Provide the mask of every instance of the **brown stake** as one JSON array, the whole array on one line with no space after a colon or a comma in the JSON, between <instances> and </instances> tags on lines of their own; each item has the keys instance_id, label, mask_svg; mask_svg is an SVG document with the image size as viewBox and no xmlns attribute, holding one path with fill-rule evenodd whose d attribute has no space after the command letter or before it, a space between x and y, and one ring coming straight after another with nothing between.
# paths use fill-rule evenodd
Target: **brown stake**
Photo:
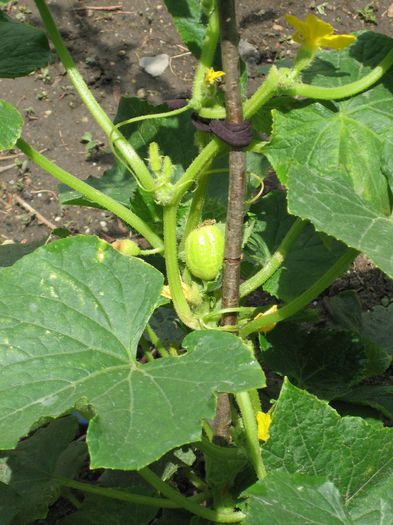
<instances>
[{"instance_id":1,"label":"brown stake","mask_svg":"<svg viewBox=\"0 0 393 525\"><path fill-rule=\"evenodd\" d=\"M232 148L229 154L229 185L228 206L226 226L223 283L223 297L222 304L223 308L232 308L239 306L240 263L242 254L241 249L243 232L244 204L246 187L245 162L245 153L239 148ZM239 35L237 30L235 4L235 0L218 0L220 24L222 62L225 75L225 99L227 119L228 124L242 124L243 116L240 86L239 55L238 51ZM217 443L228 443L231 420L229 396L225 394L221 394L218 399L217 411L214 423L214 438ZM237 318L236 314L225 314L222 320L223 325L236 325Z\"/></svg>"}]
</instances>

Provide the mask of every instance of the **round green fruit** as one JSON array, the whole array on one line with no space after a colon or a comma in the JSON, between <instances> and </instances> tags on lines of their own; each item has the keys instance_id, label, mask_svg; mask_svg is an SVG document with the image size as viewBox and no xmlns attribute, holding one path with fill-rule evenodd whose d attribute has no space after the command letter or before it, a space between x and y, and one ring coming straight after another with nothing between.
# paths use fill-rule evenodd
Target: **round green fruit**
<instances>
[{"instance_id":1,"label":"round green fruit","mask_svg":"<svg viewBox=\"0 0 393 525\"><path fill-rule=\"evenodd\" d=\"M205 224L192 231L188 236L185 243L185 258L187 267L194 276L206 281L210 281L215 279L219 273L222 267L224 254L224 236L220 228L214 224Z\"/></svg>"}]
</instances>

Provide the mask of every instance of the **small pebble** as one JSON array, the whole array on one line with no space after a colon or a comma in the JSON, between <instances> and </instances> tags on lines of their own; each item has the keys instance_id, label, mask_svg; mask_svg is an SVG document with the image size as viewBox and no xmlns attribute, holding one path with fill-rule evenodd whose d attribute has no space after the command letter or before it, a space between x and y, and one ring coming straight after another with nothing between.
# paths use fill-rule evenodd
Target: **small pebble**
<instances>
[{"instance_id":1,"label":"small pebble","mask_svg":"<svg viewBox=\"0 0 393 525\"><path fill-rule=\"evenodd\" d=\"M136 96L141 99L145 99L147 96L145 89L141 88L139 88L136 93Z\"/></svg>"},{"instance_id":2,"label":"small pebble","mask_svg":"<svg viewBox=\"0 0 393 525\"><path fill-rule=\"evenodd\" d=\"M160 54L153 57L142 57L139 62L140 67L147 73L152 76L155 77L162 75L167 68L169 64L169 55L165 54Z\"/></svg>"}]
</instances>

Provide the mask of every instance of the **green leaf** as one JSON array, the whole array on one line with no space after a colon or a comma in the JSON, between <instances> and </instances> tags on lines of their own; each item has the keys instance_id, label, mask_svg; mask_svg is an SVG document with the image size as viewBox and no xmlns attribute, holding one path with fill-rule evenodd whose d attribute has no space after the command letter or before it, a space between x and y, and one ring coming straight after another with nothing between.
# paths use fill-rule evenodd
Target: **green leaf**
<instances>
[{"instance_id":1,"label":"green leaf","mask_svg":"<svg viewBox=\"0 0 393 525\"><path fill-rule=\"evenodd\" d=\"M367 364L367 354L363 343L357 334L342 330L321 329L307 330L293 323L282 323L266 336L271 346L261 354L263 361L272 370L288 377L296 386L308 390L318 396L328 400L336 398L347 393L352 386L356 385L366 376Z\"/></svg>"},{"instance_id":2,"label":"green leaf","mask_svg":"<svg viewBox=\"0 0 393 525\"><path fill-rule=\"evenodd\" d=\"M0 372L0 419L4 430L0 437L0 448L11 448L19 437L26 434L33 423L43 416L57 416L78 403L85 403L95 415L89 424L87 440L93 468L103 467L125 469L138 469L152 462L171 449L200 439L202 419L214 417L214 392L234 392L264 386L264 376L259 366L242 341L233 335L211 331L192 334L185 339L183 347L190 351L182 357L162 359L142 365L136 362L135 355L137 344L158 299L163 283L162 275L141 260L124 256L102 241L95 238L81 236L64 239L40 249L0 272L0 331L1 335Z\"/></svg>"},{"instance_id":3,"label":"green leaf","mask_svg":"<svg viewBox=\"0 0 393 525\"><path fill-rule=\"evenodd\" d=\"M91 186L109 196L128 207L131 199L134 194L137 187L136 181L128 170L121 164L117 162L110 170L106 170L101 177L88 177L85 182ZM101 208L98 204L87 199L78 192L63 184L59 185L59 199L61 204L94 207Z\"/></svg>"},{"instance_id":4,"label":"green leaf","mask_svg":"<svg viewBox=\"0 0 393 525\"><path fill-rule=\"evenodd\" d=\"M343 500L335 486L329 481L321 477L312 476L282 472L272 472L264 480L260 481L245 491L244 495L249 497L248 512L243 525L281 525L285 524L298 525L352 525L353 523L343 505Z\"/></svg>"},{"instance_id":5,"label":"green leaf","mask_svg":"<svg viewBox=\"0 0 393 525\"><path fill-rule=\"evenodd\" d=\"M288 186L289 212L311 221L317 229L326 233L365 253L386 273L393 276L393 263L389 256L388 241L392 234L390 192L393 185L393 130L393 112L388 111L392 101L393 72L389 71L380 82L369 90L351 98L337 102L299 102L289 112L285 107L273 111L273 134L271 143L264 150L282 182ZM360 36L358 42L346 50L321 54L312 73L308 73L316 83L330 86L343 84L359 78L368 72L392 47L392 39L370 32ZM344 64L344 72L338 70Z\"/></svg>"},{"instance_id":6,"label":"green leaf","mask_svg":"<svg viewBox=\"0 0 393 525\"><path fill-rule=\"evenodd\" d=\"M272 425L270 429L270 438L264 446L264 462L269 472L274 471L293 473L300 473L313 476L321 476L332 482L338 489L349 511L366 498L370 498L378 488L387 490L393 475L393 429L376 427L357 417L339 417L336 411L329 407L327 403L318 399L304 391L298 389L286 381L274 410Z\"/></svg>"},{"instance_id":7,"label":"green leaf","mask_svg":"<svg viewBox=\"0 0 393 525\"><path fill-rule=\"evenodd\" d=\"M0 481L6 484L18 494L19 500L17 518L13 521L13 525L28 525L35 519L45 518L49 507L60 495L60 488L54 476L67 473L73 477L80 466L78 462L66 465L66 472L64 468L64 460L62 456L75 436L78 427L76 419L72 417L67 417L51 422L47 427L40 429L27 439L20 442L15 451L1 453L0 458ZM13 507L14 503L12 497L7 505L9 512Z\"/></svg>"},{"instance_id":8,"label":"green leaf","mask_svg":"<svg viewBox=\"0 0 393 525\"><path fill-rule=\"evenodd\" d=\"M169 348L172 344L177 348L181 347L181 343L187 333L187 329L181 322L172 306L168 305L165 305L156 309L151 317L150 324L152 328L160 340L164 347Z\"/></svg>"},{"instance_id":9,"label":"green leaf","mask_svg":"<svg viewBox=\"0 0 393 525\"><path fill-rule=\"evenodd\" d=\"M290 301L306 290L331 267L344 252L347 247L333 239L329 239L325 235L316 233L314 227L309 224L303 230L292 246L283 264L263 286L265 291L285 301ZM295 217L288 214L285 193L273 190L256 205L251 208L250 221L253 225L251 234L245 247L246 259L243 266L247 276L254 274L257 268L262 268L277 249L286 234L295 221Z\"/></svg>"},{"instance_id":10,"label":"green leaf","mask_svg":"<svg viewBox=\"0 0 393 525\"><path fill-rule=\"evenodd\" d=\"M393 479L385 487L376 487L371 489L367 497L356 500L351 510L351 514L353 518L353 522L357 525L393 525Z\"/></svg>"},{"instance_id":11,"label":"green leaf","mask_svg":"<svg viewBox=\"0 0 393 525\"><path fill-rule=\"evenodd\" d=\"M390 304L388 307L376 306L371 310L363 313L363 333L371 340L377 344L382 348L393 358L393 304Z\"/></svg>"},{"instance_id":12,"label":"green leaf","mask_svg":"<svg viewBox=\"0 0 393 525\"><path fill-rule=\"evenodd\" d=\"M2 522L2 525L11 525L20 508L21 499L19 495L10 487L4 483L0 482L0 510Z\"/></svg>"},{"instance_id":13,"label":"green leaf","mask_svg":"<svg viewBox=\"0 0 393 525\"><path fill-rule=\"evenodd\" d=\"M351 291L346 291L338 295L325 300L325 306L329 312L336 324L343 328L359 335L364 343L367 356L367 370L366 377L382 374L391 364L393 352L391 336L393 336L392 315L389 311L389 309L378 306L369 312L362 312L360 302L355 292Z\"/></svg>"},{"instance_id":14,"label":"green leaf","mask_svg":"<svg viewBox=\"0 0 393 525\"><path fill-rule=\"evenodd\" d=\"M393 237L393 223L391 219L377 212L365 201L354 192L350 183L341 178L340 174L333 172L329 175L322 177L304 167L293 167L288 177L288 206L289 212L311 221L317 230L322 231L344 242L348 245L368 255L376 265L393 278L393 255L390 241Z\"/></svg>"},{"instance_id":15,"label":"green leaf","mask_svg":"<svg viewBox=\"0 0 393 525\"><path fill-rule=\"evenodd\" d=\"M264 150L282 182L286 185L294 167L304 167L313 172L315 177L324 179L334 172L336 177L351 186L353 194L359 197L376 212L384 216L390 215L390 207L387 181L382 166L385 153L385 142L391 141L389 128L393 125L393 113L389 116L386 106L390 99L393 103L393 96L389 90L381 84L372 90L342 102L309 103L303 102L286 114L273 109L273 132L272 141Z\"/></svg>"},{"instance_id":16,"label":"green leaf","mask_svg":"<svg viewBox=\"0 0 393 525\"><path fill-rule=\"evenodd\" d=\"M335 296L326 298L324 302L325 307L329 313L334 323L340 327L353 332L360 332L362 328L362 310L359 298L356 292L352 290L347 290Z\"/></svg>"},{"instance_id":17,"label":"green leaf","mask_svg":"<svg viewBox=\"0 0 393 525\"><path fill-rule=\"evenodd\" d=\"M163 509L162 516L157 519L157 525L191 525L190 520L192 515L188 513L182 509Z\"/></svg>"},{"instance_id":18,"label":"green leaf","mask_svg":"<svg viewBox=\"0 0 393 525\"><path fill-rule=\"evenodd\" d=\"M6 101L0 99L0 151L10 149L14 146L19 138L20 138L23 126L23 119L19 111Z\"/></svg>"},{"instance_id":19,"label":"green leaf","mask_svg":"<svg viewBox=\"0 0 393 525\"><path fill-rule=\"evenodd\" d=\"M5 78L13 78L27 75L38 68L46 66L50 58L50 51L48 41L45 34L31 26L14 21L4 13L0 12L0 77Z\"/></svg>"},{"instance_id":20,"label":"green leaf","mask_svg":"<svg viewBox=\"0 0 393 525\"><path fill-rule=\"evenodd\" d=\"M185 0L181 2L177 0L164 0L166 7L171 15L176 28L185 44L192 53L198 58L199 58L201 52L202 44L206 30L206 25L200 0Z\"/></svg>"},{"instance_id":21,"label":"green leaf","mask_svg":"<svg viewBox=\"0 0 393 525\"><path fill-rule=\"evenodd\" d=\"M12 266L17 260L33 251L44 244L47 240L47 237L46 237L39 240L24 244L19 243L0 245L0 267Z\"/></svg>"},{"instance_id":22,"label":"green leaf","mask_svg":"<svg viewBox=\"0 0 393 525\"><path fill-rule=\"evenodd\" d=\"M393 421L393 386L389 385L362 385L352 389L345 394L339 397L340 400L374 408L380 412L386 417Z\"/></svg>"},{"instance_id":23,"label":"green leaf","mask_svg":"<svg viewBox=\"0 0 393 525\"><path fill-rule=\"evenodd\" d=\"M239 490L236 483L236 477L248 466L248 460L246 456L238 455L231 457L223 458L225 457L216 457L205 455L205 462L206 480L209 486L219 491L228 491L231 486L232 491Z\"/></svg>"},{"instance_id":24,"label":"green leaf","mask_svg":"<svg viewBox=\"0 0 393 525\"><path fill-rule=\"evenodd\" d=\"M75 513L69 515L59 522L58 525L125 525L148 525L158 512L158 508L117 500L106 497L87 494L85 497L81 506ZM148 496L153 496L154 490L148 485L135 473L116 471L105 471L98 481L98 486L109 488L119 489L136 494Z\"/></svg>"}]
</instances>

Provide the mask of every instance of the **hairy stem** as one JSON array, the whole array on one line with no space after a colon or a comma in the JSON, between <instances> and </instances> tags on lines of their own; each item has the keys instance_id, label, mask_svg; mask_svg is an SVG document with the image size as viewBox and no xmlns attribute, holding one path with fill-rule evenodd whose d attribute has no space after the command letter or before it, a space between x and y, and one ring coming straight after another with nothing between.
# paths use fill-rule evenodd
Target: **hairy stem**
<instances>
[{"instance_id":1,"label":"hairy stem","mask_svg":"<svg viewBox=\"0 0 393 525\"><path fill-rule=\"evenodd\" d=\"M266 475L266 470L262 460L261 451L258 436L257 422L256 421L255 413L249 393L245 391L236 394L236 400L241 412L244 425L249 455L257 475L258 479L263 479Z\"/></svg>"},{"instance_id":2,"label":"hairy stem","mask_svg":"<svg viewBox=\"0 0 393 525\"><path fill-rule=\"evenodd\" d=\"M322 292L332 284L337 277L345 271L356 256L358 252L351 248L348 249L332 266L326 273L322 276L308 289L286 305L281 308L279 308L277 312L260 317L251 321L241 328L239 333L242 338L246 337L252 333L260 330L265 326L277 323L292 316L303 308L312 301Z\"/></svg>"},{"instance_id":3,"label":"hairy stem","mask_svg":"<svg viewBox=\"0 0 393 525\"><path fill-rule=\"evenodd\" d=\"M275 252L261 270L245 281L240 286L240 297L243 298L266 282L280 266L287 256L289 250L303 229L306 223L300 219L298 217L291 227Z\"/></svg>"},{"instance_id":4,"label":"hairy stem","mask_svg":"<svg viewBox=\"0 0 393 525\"><path fill-rule=\"evenodd\" d=\"M186 326L193 329L197 329L199 324L193 315L183 292L180 276L177 253L176 223L177 209L177 205L165 206L163 211L164 231L164 250L168 283L174 307L179 317Z\"/></svg>"},{"instance_id":5,"label":"hairy stem","mask_svg":"<svg viewBox=\"0 0 393 525\"><path fill-rule=\"evenodd\" d=\"M43 22L54 45L57 53L75 88L80 97L93 117L109 139L115 143L116 147L128 164L139 181L142 187L150 191L154 190L155 183L146 165L118 129L115 128L111 120L99 104L83 79L65 45L58 29L44 0L34 0L38 9Z\"/></svg>"},{"instance_id":6,"label":"hairy stem","mask_svg":"<svg viewBox=\"0 0 393 525\"><path fill-rule=\"evenodd\" d=\"M156 490L181 507L196 515L208 520L219 523L237 523L243 520L246 516L241 512L222 512L207 508L200 505L183 496L175 489L166 483L147 467L137 472L141 477L155 488Z\"/></svg>"},{"instance_id":7,"label":"hairy stem","mask_svg":"<svg viewBox=\"0 0 393 525\"><path fill-rule=\"evenodd\" d=\"M163 358L169 357L169 353L166 349L157 335L149 323L146 326L146 332L149 337L151 341L151 342L158 352Z\"/></svg>"},{"instance_id":8,"label":"hairy stem","mask_svg":"<svg viewBox=\"0 0 393 525\"><path fill-rule=\"evenodd\" d=\"M189 234L197 227L201 220L203 208L205 203L208 184L209 177L209 173L206 169L199 178L197 186L194 192L183 235L179 247L180 252L184 251L185 242Z\"/></svg>"},{"instance_id":9,"label":"hairy stem","mask_svg":"<svg viewBox=\"0 0 393 525\"><path fill-rule=\"evenodd\" d=\"M309 98L325 100L337 100L353 96L369 88L379 80L390 68L393 64L393 50L390 50L380 63L368 74L358 80L339 87L322 87L300 83L285 91L284 93L291 96L301 96Z\"/></svg>"},{"instance_id":10,"label":"hairy stem","mask_svg":"<svg viewBox=\"0 0 393 525\"><path fill-rule=\"evenodd\" d=\"M200 105L203 97L205 71L212 65L219 37L219 20L216 6L213 7L209 17L209 21L202 46L202 50L198 65L197 71L194 78L192 102L197 109Z\"/></svg>"},{"instance_id":11,"label":"hairy stem","mask_svg":"<svg viewBox=\"0 0 393 525\"><path fill-rule=\"evenodd\" d=\"M22 150L25 155L55 178L77 191L93 202L112 212L148 240L151 245L156 249L163 250L163 241L151 230L147 224L134 213L114 199L103 193L59 167L37 151L21 138L16 143L18 148Z\"/></svg>"},{"instance_id":12,"label":"hairy stem","mask_svg":"<svg viewBox=\"0 0 393 525\"><path fill-rule=\"evenodd\" d=\"M161 508L178 508L182 506L169 499L152 497L135 494L125 491L108 488L90 484L60 477L56 477L56 479L62 486L78 490L84 492L110 498L142 505L146 505Z\"/></svg>"}]
</instances>

